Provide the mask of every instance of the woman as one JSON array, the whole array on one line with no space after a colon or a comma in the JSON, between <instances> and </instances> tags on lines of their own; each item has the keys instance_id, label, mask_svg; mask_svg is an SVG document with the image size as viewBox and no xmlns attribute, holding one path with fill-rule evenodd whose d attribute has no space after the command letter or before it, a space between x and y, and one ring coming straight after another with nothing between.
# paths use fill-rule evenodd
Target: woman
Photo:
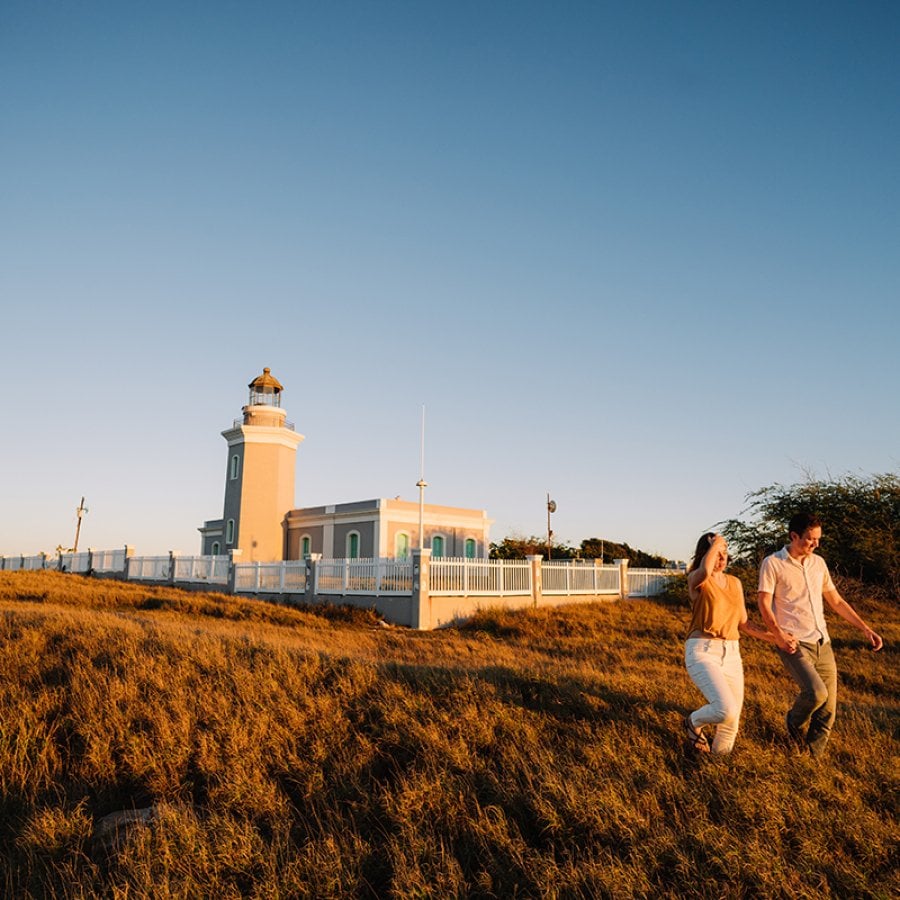
<instances>
[{"instance_id":1,"label":"woman","mask_svg":"<svg viewBox=\"0 0 900 900\"><path fill-rule=\"evenodd\" d=\"M726 541L720 534L706 533L700 539L688 571L688 588L693 607L689 632L685 646L685 660L688 674L706 698L707 703L687 716L683 723L685 734L693 749L701 753L727 754L732 750L737 735L744 694L743 671L739 645L740 632L774 643L774 636L764 628L748 622L741 583L736 577L725 573L728 557ZM716 726L712 746L702 728L707 725Z\"/></svg>"}]
</instances>

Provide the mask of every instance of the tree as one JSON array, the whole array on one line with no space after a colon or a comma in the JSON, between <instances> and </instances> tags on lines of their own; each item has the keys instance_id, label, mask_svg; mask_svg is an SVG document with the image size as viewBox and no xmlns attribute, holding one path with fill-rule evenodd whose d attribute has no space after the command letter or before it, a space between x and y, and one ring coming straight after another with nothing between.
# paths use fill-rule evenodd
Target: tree
<instances>
[{"instance_id":1,"label":"tree","mask_svg":"<svg viewBox=\"0 0 900 900\"><path fill-rule=\"evenodd\" d=\"M545 537L531 536L527 537L513 534L504 538L499 542L491 542L489 556L494 559L523 559L530 555L541 555L547 559L547 543ZM575 553L571 547L561 544L553 543L551 547L553 559L570 559L574 557Z\"/></svg>"},{"instance_id":2,"label":"tree","mask_svg":"<svg viewBox=\"0 0 900 900\"><path fill-rule=\"evenodd\" d=\"M638 568L664 568L668 561L663 557L632 548L626 543L620 543L594 537L582 541L580 547L580 555L584 558L601 558L605 561L610 562L615 559L628 559L631 566Z\"/></svg>"},{"instance_id":3,"label":"tree","mask_svg":"<svg viewBox=\"0 0 900 900\"><path fill-rule=\"evenodd\" d=\"M575 558L594 559L602 558L606 563L616 559L628 559L631 565L638 568L663 568L667 562L665 558L631 548L627 543L620 543L597 538L590 538L582 541L578 549L562 544L552 544L552 559L571 559ZM546 538L535 536L524 537L519 535L509 535L499 542L490 544L490 558L522 559L529 555L541 555L547 557Z\"/></svg>"},{"instance_id":4,"label":"tree","mask_svg":"<svg viewBox=\"0 0 900 900\"><path fill-rule=\"evenodd\" d=\"M741 514L750 520L732 519L719 523L733 553L747 563L758 565L765 555L778 549L788 541L787 524L792 515L798 512L811 512L823 521L822 553L833 572L900 589L900 476L890 473L863 477L850 475L828 480L810 479L803 483L786 486L779 484L760 489L747 495L748 506Z\"/></svg>"}]
</instances>

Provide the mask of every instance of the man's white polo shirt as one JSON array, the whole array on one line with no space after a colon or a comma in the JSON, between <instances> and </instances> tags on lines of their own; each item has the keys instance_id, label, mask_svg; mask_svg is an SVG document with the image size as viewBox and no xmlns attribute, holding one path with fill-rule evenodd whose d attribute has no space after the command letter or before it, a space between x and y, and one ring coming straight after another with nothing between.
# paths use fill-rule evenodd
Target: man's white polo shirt
<instances>
[{"instance_id":1,"label":"man's white polo shirt","mask_svg":"<svg viewBox=\"0 0 900 900\"><path fill-rule=\"evenodd\" d=\"M775 619L780 628L794 635L797 640L810 643L829 640L824 614L823 592L836 589L823 558L815 554L809 556L802 562L792 558L786 545L782 550L767 556L760 567L758 591L772 594Z\"/></svg>"}]
</instances>

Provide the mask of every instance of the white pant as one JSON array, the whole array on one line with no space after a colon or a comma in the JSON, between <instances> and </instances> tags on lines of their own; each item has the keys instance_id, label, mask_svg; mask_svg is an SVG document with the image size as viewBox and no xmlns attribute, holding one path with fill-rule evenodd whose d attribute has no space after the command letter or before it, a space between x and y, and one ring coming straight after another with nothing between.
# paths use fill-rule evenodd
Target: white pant
<instances>
[{"instance_id":1,"label":"white pant","mask_svg":"<svg viewBox=\"0 0 900 900\"><path fill-rule=\"evenodd\" d=\"M744 683L739 641L701 638L689 638L685 645L685 663L689 676L706 698L707 704L694 711L690 717L692 724L698 728L704 725L715 725L715 735L712 745L712 753L729 753L733 747L737 735L744 694Z\"/></svg>"}]
</instances>

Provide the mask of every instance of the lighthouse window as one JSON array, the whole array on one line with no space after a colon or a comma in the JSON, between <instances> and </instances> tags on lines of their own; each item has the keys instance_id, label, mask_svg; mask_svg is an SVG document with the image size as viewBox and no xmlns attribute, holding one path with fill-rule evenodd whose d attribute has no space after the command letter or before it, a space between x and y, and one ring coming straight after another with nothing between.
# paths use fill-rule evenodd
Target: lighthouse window
<instances>
[{"instance_id":1,"label":"lighthouse window","mask_svg":"<svg viewBox=\"0 0 900 900\"><path fill-rule=\"evenodd\" d=\"M226 525L226 544L232 544L234 541L234 537L235 523L234 519L228 519Z\"/></svg>"},{"instance_id":2,"label":"lighthouse window","mask_svg":"<svg viewBox=\"0 0 900 900\"><path fill-rule=\"evenodd\" d=\"M230 476L231 480L237 479L239 471L239 456L236 454L231 457L230 472Z\"/></svg>"},{"instance_id":3,"label":"lighthouse window","mask_svg":"<svg viewBox=\"0 0 900 900\"><path fill-rule=\"evenodd\" d=\"M360 536L358 532L354 531L348 534L346 543L347 557L351 559L355 559L359 558L359 540Z\"/></svg>"}]
</instances>

